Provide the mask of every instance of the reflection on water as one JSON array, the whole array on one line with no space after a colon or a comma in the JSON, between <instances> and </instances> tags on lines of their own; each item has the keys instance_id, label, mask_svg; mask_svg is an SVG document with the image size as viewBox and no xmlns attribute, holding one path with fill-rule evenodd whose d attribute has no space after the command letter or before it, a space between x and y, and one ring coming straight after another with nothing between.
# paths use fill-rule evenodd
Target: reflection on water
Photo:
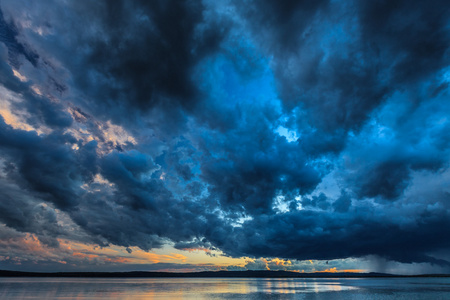
<instances>
[{"instance_id":1,"label":"reflection on water","mask_svg":"<svg viewBox=\"0 0 450 300\"><path fill-rule=\"evenodd\" d=\"M296 279L292 278L284 279L272 279L251 279L247 282L252 288L251 292L275 293L279 294L302 293L315 293L331 291L337 291L357 289L357 287L349 285L344 285L336 279Z\"/></svg>"},{"instance_id":2,"label":"reflection on water","mask_svg":"<svg viewBox=\"0 0 450 300\"><path fill-rule=\"evenodd\" d=\"M418 299L450 299L450 278L383 278L361 279L276 279L264 278L260 279L250 278L143 278L136 279L128 278L99 279L95 278L0 278L0 299L136 299L368 299L405 299L409 300Z\"/></svg>"}]
</instances>

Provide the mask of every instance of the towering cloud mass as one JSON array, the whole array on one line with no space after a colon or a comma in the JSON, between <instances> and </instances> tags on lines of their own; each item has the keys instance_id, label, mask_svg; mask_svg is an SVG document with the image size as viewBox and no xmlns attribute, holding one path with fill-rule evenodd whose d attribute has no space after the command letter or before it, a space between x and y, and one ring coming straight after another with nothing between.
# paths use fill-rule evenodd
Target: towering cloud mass
<instances>
[{"instance_id":1,"label":"towering cloud mass","mask_svg":"<svg viewBox=\"0 0 450 300\"><path fill-rule=\"evenodd\" d=\"M450 49L450 9L446 1L197 1L47 1L5 0L0 5L0 267L13 268L19 264L73 263L84 266L88 254L76 255L68 245L124 248L130 255L169 246L181 250L200 249L209 255L239 257L299 260L376 259L450 269ZM277 260L262 260L265 265L288 265ZM102 262L128 263L109 255ZM181 256L168 256L161 261L184 260ZM247 264L248 269L259 263L255 261Z\"/></svg>"}]
</instances>

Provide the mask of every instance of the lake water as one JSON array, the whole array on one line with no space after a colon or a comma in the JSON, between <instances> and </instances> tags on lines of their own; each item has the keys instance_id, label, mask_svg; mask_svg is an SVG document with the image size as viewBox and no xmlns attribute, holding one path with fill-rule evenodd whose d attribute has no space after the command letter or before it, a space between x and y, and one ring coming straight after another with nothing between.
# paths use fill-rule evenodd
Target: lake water
<instances>
[{"instance_id":1,"label":"lake water","mask_svg":"<svg viewBox=\"0 0 450 300\"><path fill-rule=\"evenodd\" d=\"M450 299L450 278L388 278L342 279L300 279L208 278L110 278L0 278L0 299L145 299L347 299L381 300L400 299L415 300L413 299Z\"/></svg>"}]
</instances>

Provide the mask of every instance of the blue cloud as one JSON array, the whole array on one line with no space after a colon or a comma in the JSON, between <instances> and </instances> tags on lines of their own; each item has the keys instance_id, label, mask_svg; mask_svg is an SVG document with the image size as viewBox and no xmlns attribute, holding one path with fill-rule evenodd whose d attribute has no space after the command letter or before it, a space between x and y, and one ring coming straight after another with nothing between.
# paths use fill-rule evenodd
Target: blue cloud
<instances>
[{"instance_id":1,"label":"blue cloud","mask_svg":"<svg viewBox=\"0 0 450 300\"><path fill-rule=\"evenodd\" d=\"M449 231L449 144L449 12L445 1L413 2L400 0L363 2L351 1L249 1L245 6L235 2L99 1L87 4L75 1L38 3L28 7L20 1L3 1L0 6L1 97L0 102L0 183L2 187L0 222L21 233L33 233L45 244L58 248L57 237L105 246L112 244L149 250L171 243L180 249L187 245L220 250L230 257L277 257L289 259L343 259L351 257L381 257L403 263L424 262L448 267ZM335 193L325 190L331 181Z\"/></svg>"}]
</instances>

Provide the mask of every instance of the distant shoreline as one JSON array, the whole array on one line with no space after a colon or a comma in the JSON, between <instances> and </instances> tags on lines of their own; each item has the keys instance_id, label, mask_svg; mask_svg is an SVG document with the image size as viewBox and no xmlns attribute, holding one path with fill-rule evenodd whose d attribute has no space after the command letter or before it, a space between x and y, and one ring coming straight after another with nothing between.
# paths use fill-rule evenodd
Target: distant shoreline
<instances>
[{"instance_id":1,"label":"distant shoreline","mask_svg":"<svg viewBox=\"0 0 450 300\"><path fill-rule=\"evenodd\" d=\"M0 277L47 277L70 278L155 278L399 278L428 277L450 277L450 274L431 274L409 275L397 275L381 273L323 273L302 273L286 271L211 271L197 272L181 273L140 271L120 272L28 272L16 271L0 270Z\"/></svg>"}]
</instances>

